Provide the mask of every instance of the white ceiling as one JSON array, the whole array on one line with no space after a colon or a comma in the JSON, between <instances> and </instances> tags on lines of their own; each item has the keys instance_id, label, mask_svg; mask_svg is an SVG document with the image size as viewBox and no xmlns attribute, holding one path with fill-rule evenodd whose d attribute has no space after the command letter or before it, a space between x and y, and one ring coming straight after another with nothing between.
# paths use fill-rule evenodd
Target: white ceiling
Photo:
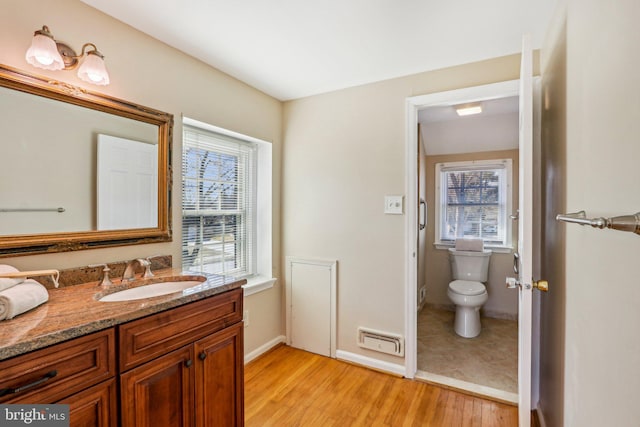
<instances>
[{"instance_id":1,"label":"white ceiling","mask_svg":"<svg viewBox=\"0 0 640 427\"><path fill-rule=\"evenodd\" d=\"M305 0L179 0L81 0L86 3L280 100L288 100L378 81L520 52L521 34L531 33L534 48L539 48L557 0L327 0L316 2Z\"/></svg>"}]
</instances>

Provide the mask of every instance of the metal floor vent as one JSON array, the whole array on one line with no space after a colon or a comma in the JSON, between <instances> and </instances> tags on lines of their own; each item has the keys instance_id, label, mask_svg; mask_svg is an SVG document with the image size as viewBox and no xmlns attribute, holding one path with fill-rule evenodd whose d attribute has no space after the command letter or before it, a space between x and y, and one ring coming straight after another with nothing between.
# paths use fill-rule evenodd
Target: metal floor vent
<instances>
[{"instance_id":1,"label":"metal floor vent","mask_svg":"<svg viewBox=\"0 0 640 427\"><path fill-rule=\"evenodd\" d=\"M404 356L404 341L402 336L385 332L359 327L358 330L358 338L357 342L359 346L368 349L398 356Z\"/></svg>"}]
</instances>

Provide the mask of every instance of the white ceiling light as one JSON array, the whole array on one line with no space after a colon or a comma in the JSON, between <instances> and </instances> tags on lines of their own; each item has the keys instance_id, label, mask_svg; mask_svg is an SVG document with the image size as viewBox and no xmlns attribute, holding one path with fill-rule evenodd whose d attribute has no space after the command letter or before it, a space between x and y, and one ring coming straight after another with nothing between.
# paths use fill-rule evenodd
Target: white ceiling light
<instances>
[{"instance_id":1,"label":"white ceiling light","mask_svg":"<svg viewBox=\"0 0 640 427\"><path fill-rule=\"evenodd\" d=\"M482 113L482 105L479 103L475 104L470 104L460 105L455 107L456 113L460 116L466 116L471 115L478 114Z\"/></svg>"}]
</instances>

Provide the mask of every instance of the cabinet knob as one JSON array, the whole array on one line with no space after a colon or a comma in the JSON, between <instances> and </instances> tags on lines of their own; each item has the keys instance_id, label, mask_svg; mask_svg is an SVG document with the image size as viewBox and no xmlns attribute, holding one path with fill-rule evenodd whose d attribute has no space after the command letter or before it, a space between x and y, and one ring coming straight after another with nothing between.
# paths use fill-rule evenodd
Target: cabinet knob
<instances>
[{"instance_id":1,"label":"cabinet knob","mask_svg":"<svg viewBox=\"0 0 640 427\"><path fill-rule=\"evenodd\" d=\"M188 359L187 361L186 359L185 366L187 367L191 367L193 363L194 362L190 359Z\"/></svg>"},{"instance_id":2,"label":"cabinet knob","mask_svg":"<svg viewBox=\"0 0 640 427\"><path fill-rule=\"evenodd\" d=\"M200 360L202 360L206 359L207 355L204 351L200 353L198 357L199 357Z\"/></svg>"}]
</instances>

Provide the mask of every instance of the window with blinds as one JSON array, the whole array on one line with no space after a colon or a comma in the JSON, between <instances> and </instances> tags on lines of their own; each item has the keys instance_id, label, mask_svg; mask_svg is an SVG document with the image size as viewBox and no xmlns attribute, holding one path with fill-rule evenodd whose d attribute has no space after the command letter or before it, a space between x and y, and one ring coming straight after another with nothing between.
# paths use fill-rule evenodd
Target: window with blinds
<instances>
[{"instance_id":1,"label":"window with blinds","mask_svg":"<svg viewBox=\"0 0 640 427\"><path fill-rule=\"evenodd\" d=\"M460 162L449 164L440 163L436 165L437 184L436 189L437 199L439 203L438 228L437 235L440 243L454 242L458 238L482 238L488 246L508 246L510 238L507 218L510 201L511 173L511 159L505 159L488 162Z\"/></svg>"},{"instance_id":2,"label":"window with blinds","mask_svg":"<svg viewBox=\"0 0 640 427\"><path fill-rule=\"evenodd\" d=\"M204 129L185 125L183 138L182 173L182 265L185 270L245 277L255 272L255 223L256 201L255 193L256 151L254 144Z\"/></svg>"}]
</instances>

